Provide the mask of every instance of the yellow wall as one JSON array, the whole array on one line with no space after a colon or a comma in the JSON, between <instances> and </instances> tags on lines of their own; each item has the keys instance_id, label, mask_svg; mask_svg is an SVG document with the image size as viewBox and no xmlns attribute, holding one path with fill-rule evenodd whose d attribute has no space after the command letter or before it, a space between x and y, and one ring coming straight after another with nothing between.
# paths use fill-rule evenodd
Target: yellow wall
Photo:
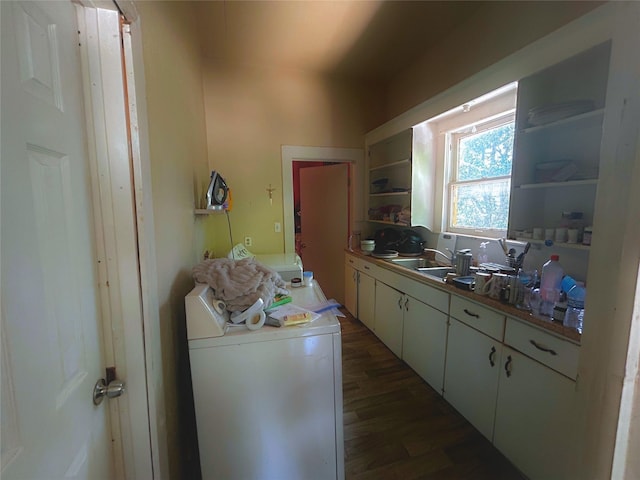
<instances>
[{"instance_id":1,"label":"yellow wall","mask_svg":"<svg viewBox=\"0 0 640 480\"><path fill-rule=\"evenodd\" d=\"M165 396L166 426L171 478L195 478L188 466L199 468L195 438L184 312L184 297L192 288L191 269L197 261L196 246L199 242L198 221L194 217L194 178L207 170L201 67L199 49L195 37L195 16L190 5L179 2L140 2L135 3L141 19L144 64L145 72L154 215L158 294L160 306L160 320L163 379Z\"/></svg>"},{"instance_id":2,"label":"yellow wall","mask_svg":"<svg viewBox=\"0 0 640 480\"><path fill-rule=\"evenodd\" d=\"M235 67L210 60L204 68L204 80L209 160L210 167L220 172L233 192L233 209L230 215L234 245L241 242L245 236L253 237L253 246L249 249L254 253L279 253L284 251L284 233L274 233L274 222L283 222L281 145L363 148L363 133L382 119L379 113L383 106L366 100L372 90L294 70L248 67ZM226 216L218 215L207 219L207 245L218 256L225 256L231 247ZM272 206L266 191L270 184L275 190Z\"/></svg>"}]
</instances>

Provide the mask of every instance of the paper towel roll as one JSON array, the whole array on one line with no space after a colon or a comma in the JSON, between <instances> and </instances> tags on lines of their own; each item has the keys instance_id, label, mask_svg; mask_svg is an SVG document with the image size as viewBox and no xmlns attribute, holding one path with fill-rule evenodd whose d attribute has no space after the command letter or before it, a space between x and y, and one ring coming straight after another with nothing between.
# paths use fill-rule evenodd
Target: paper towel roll
<instances>
[{"instance_id":1,"label":"paper towel roll","mask_svg":"<svg viewBox=\"0 0 640 480\"><path fill-rule=\"evenodd\" d=\"M246 320L246 325L249 330L258 330L263 326L265 322L266 316L265 312L262 310Z\"/></svg>"}]
</instances>

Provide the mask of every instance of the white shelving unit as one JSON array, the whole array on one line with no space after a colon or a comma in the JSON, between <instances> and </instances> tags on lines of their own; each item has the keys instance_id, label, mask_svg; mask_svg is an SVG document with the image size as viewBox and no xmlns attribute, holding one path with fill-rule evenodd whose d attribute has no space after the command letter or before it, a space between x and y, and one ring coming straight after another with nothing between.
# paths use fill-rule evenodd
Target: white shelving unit
<instances>
[{"instance_id":1,"label":"white shelving unit","mask_svg":"<svg viewBox=\"0 0 640 480\"><path fill-rule=\"evenodd\" d=\"M561 226L562 212L582 212L584 225L592 224L598 180L603 117L609 66L610 45L608 41L519 81L516 115L516 127L509 222L509 237L521 237L515 232L530 231L535 227L554 228ZM541 125L529 125L529 112L532 108L584 100L592 101L593 109ZM577 171L565 181L552 182L540 179L538 167L541 163L562 161L573 162ZM586 250L590 248L577 244L561 244L554 247ZM544 241L518 238L527 241L544 244Z\"/></svg>"},{"instance_id":2,"label":"white shelving unit","mask_svg":"<svg viewBox=\"0 0 640 480\"><path fill-rule=\"evenodd\" d=\"M368 147L368 165L365 185L368 190L367 199L367 213L366 217L369 222L388 225L409 226L411 221L406 222L399 220L398 214L411 208L411 202L412 162L411 158L412 142L412 130L410 129ZM386 178L386 184L374 184Z\"/></svg>"}]
</instances>

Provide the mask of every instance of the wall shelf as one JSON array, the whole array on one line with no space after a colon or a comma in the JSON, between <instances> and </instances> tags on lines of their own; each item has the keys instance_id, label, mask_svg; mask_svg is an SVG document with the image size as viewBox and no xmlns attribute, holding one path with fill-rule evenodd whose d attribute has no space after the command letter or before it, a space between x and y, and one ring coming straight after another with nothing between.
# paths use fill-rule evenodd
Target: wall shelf
<instances>
[{"instance_id":1,"label":"wall shelf","mask_svg":"<svg viewBox=\"0 0 640 480\"><path fill-rule=\"evenodd\" d=\"M533 133L547 129L552 128L560 127L564 125L568 125L598 117L602 117L604 113L604 109L601 108L577 115L561 119L556 121L541 125L525 128L521 132L528 133Z\"/></svg>"},{"instance_id":2,"label":"wall shelf","mask_svg":"<svg viewBox=\"0 0 640 480\"><path fill-rule=\"evenodd\" d=\"M560 243L552 242L554 243L547 248L563 248L568 249L590 251L590 245L585 245L574 243L576 244L569 243L563 242L565 243ZM537 240L529 238L517 237L514 240L522 242L528 242L536 245L547 246L544 240Z\"/></svg>"},{"instance_id":3,"label":"wall shelf","mask_svg":"<svg viewBox=\"0 0 640 480\"><path fill-rule=\"evenodd\" d=\"M226 210L222 209L217 210L205 209L195 209L194 212L195 215L204 215L221 214L226 212Z\"/></svg>"},{"instance_id":4,"label":"wall shelf","mask_svg":"<svg viewBox=\"0 0 640 480\"><path fill-rule=\"evenodd\" d=\"M409 166L411 162L409 158L397 161L388 163L388 164L372 167L368 170L373 171L384 169L387 168L403 166L404 165Z\"/></svg>"},{"instance_id":5,"label":"wall shelf","mask_svg":"<svg viewBox=\"0 0 640 480\"><path fill-rule=\"evenodd\" d=\"M578 180L559 182L550 182L540 183L524 184L514 188L527 189L532 189L555 188L565 188L574 186L597 185L599 179L586 179L584 180Z\"/></svg>"}]
</instances>

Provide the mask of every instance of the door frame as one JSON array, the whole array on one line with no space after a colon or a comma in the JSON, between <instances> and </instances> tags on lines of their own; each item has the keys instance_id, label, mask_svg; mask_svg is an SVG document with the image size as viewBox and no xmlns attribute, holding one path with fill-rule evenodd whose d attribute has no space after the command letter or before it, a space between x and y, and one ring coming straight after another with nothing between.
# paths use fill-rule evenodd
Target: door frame
<instances>
[{"instance_id":1,"label":"door frame","mask_svg":"<svg viewBox=\"0 0 640 480\"><path fill-rule=\"evenodd\" d=\"M116 477L131 479L154 479L169 478L165 423L161 418L164 411L162 372L156 276L155 247L153 236L153 212L145 98L140 20L131 1L80 0L77 4L79 23L91 182L93 199L106 366L115 366L118 377L126 382L127 392L116 401L109 401L112 440ZM127 21L121 25L119 12Z\"/></svg>"},{"instance_id":2,"label":"door frame","mask_svg":"<svg viewBox=\"0 0 640 480\"><path fill-rule=\"evenodd\" d=\"M348 199L350 206L348 232L353 231L354 222L362 220L362 200L361 183L363 176L364 149L355 148L313 147L284 145L281 147L282 169L283 199L283 223L285 246L285 253L295 253L295 234L293 188L293 161L304 161L342 163L349 163L351 168L351 183L348 194Z\"/></svg>"}]
</instances>

